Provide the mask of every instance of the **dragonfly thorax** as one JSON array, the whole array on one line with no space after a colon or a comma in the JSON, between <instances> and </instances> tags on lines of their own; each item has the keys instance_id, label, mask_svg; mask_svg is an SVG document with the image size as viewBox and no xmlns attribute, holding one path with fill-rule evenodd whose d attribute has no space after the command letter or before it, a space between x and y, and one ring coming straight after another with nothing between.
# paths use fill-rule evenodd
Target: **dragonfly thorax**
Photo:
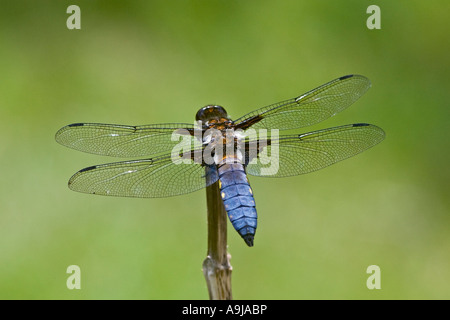
<instances>
[{"instance_id":1,"label":"dragonfly thorax","mask_svg":"<svg viewBox=\"0 0 450 320\"><path fill-rule=\"evenodd\" d=\"M222 128L226 125L222 123L216 124L212 123L207 128L202 131L203 135L199 138L204 146L203 155L205 163L219 165L226 158L232 158L239 162L243 159L242 152L242 144L243 136L240 130L234 130L234 128Z\"/></svg>"}]
</instances>

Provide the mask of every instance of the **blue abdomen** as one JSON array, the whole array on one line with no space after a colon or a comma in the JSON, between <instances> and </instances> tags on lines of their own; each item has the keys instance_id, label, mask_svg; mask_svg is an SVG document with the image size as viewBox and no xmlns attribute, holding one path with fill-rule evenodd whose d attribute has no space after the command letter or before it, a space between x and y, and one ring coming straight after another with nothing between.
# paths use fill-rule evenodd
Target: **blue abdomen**
<instances>
[{"instance_id":1,"label":"blue abdomen","mask_svg":"<svg viewBox=\"0 0 450 320\"><path fill-rule=\"evenodd\" d=\"M219 166L218 169L220 185L220 192L226 211L233 226L246 242L248 246L253 246L253 241L257 225L257 215L254 198L242 164L238 162L234 163L226 163Z\"/></svg>"}]
</instances>

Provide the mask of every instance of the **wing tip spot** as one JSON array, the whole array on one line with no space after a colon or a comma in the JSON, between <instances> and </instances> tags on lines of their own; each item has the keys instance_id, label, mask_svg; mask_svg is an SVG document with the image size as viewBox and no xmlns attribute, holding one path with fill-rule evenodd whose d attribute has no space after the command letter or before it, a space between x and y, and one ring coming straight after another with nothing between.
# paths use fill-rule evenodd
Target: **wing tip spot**
<instances>
[{"instance_id":1,"label":"wing tip spot","mask_svg":"<svg viewBox=\"0 0 450 320\"><path fill-rule=\"evenodd\" d=\"M339 78L339 80L344 80L348 78L350 78L354 76L353 74L349 75L346 75Z\"/></svg>"},{"instance_id":2,"label":"wing tip spot","mask_svg":"<svg viewBox=\"0 0 450 320\"><path fill-rule=\"evenodd\" d=\"M357 127L370 126L370 124L364 123L357 123L352 125L353 127Z\"/></svg>"},{"instance_id":3,"label":"wing tip spot","mask_svg":"<svg viewBox=\"0 0 450 320\"><path fill-rule=\"evenodd\" d=\"M87 167L80 170L79 173L80 173L92 170L98 167L96 166L89 166L91 167Z\"/></svg>"}]
</instances>

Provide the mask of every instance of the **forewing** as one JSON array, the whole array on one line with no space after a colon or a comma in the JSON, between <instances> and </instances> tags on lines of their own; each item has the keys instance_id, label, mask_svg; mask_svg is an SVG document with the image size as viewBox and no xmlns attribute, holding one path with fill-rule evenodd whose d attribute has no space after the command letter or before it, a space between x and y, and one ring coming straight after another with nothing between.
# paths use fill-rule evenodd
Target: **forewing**
<instances>
[{"instance_id":1,"label":"forewing","mask_svg":"<svg viewBox=\"0 0 450 320\"><path fill-rule=\"evenodd\" d=\"M81 170L71 177L69 181L69 188L75 191L101 195L128 197L153 198L174 196L192 192L200 189L217 181L217 176L210 176L207 183L205 177L205 167L198 163L191 162L185 163L180 159L174 162L169 155L159 158L120 162L100 165L89 167Z\"/></svg>"},{"instance_id":2,"label":"forewing","mask_svg":"<svg viewBox=\"0 0 450 320\"><path fill-rule=\"evenodd\" d=\"M277 129L282 130L293 129L312 125L320 122L340 112L349 106L362 96L370 87L370 81L366 77L359 75L347 75L334 80L308 92L298 97L261 108L250 113L236 120L235 122L238 128L245 130L249 128L255 129Z\"/></svg>"},{"instance_id":3,"label":"forewing","mask_svg":"<svg viewBox=\"0 0 450 320\"><path fill-rule=\"evenodd\" d=\"M109 124L83 123L75 123L62 128L57 132L55 137L57 142L65 146L81 151L94 154L117 157L139 157L159 154L171 152L172 149L183 140L188 143L195 141L191 134L194 129L192 124L160 124L140 126L132 126ZM179 136L172 142L172 135L175 131Z\"/></svg>"},{"instance_id":4,"label":"forewing","mask_svg":"<svg viewBox=\"0 0 450 320\"><path fill-rule=\"evenodd\" d=\"M383 130L375 125L365 124L351 124L298 135L286 136L281 136L277 139L270 139L266 141L258 141L263 144L267 143L267 147L260 147L257 160L255 159L247 165L247 173L254 176L283 177L298 175L316 171L362 152L381 142L384 138L385 134Z\"/></svg>"}]
</instances>

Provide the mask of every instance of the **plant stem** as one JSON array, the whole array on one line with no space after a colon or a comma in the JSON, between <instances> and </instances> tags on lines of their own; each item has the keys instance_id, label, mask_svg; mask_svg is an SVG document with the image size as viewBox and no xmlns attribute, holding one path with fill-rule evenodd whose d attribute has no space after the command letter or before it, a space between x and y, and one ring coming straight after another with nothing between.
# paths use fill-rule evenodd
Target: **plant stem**
<instances>
[{"instance_id":1,"label":"plant stem","mask_svg":"<svg viewBox=\"0 0 450 320\"><path fill-rule=\"evenodd\" d=\"M220 193L219 182L216 182L206 188L207 202L208 238L208 249L207 256L203 263L203 272L207 283L210 300L232 300L231 279L232 268L230 264L230 260L231 256L227 253L227 216Z\"/></svg>"}]
</instances>

